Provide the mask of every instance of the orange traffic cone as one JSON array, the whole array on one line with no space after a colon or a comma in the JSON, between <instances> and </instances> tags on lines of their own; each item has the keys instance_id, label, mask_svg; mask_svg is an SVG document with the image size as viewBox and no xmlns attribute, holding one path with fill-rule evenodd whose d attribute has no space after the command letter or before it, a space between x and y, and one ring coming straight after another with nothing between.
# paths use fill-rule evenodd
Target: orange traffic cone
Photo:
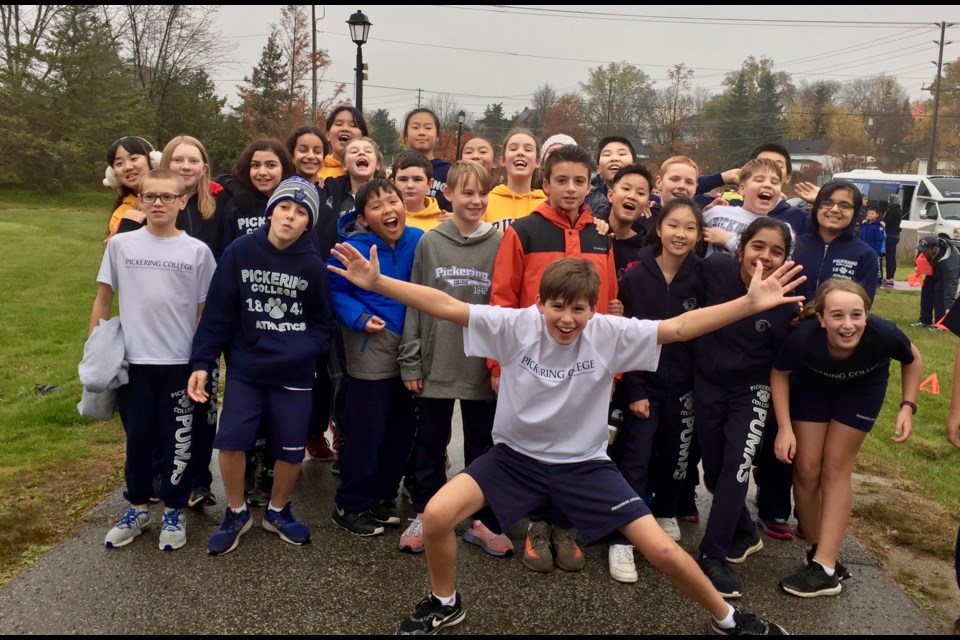
<instances>
[{"instance_id":1,"label":"orange traffic cone","mask_svg":"<svg viewBox=\"0 0 960 640\"><path fill-rule=\"evenodd\" d=\"M936 374L932 374L922 382L919 387L919 390L936 395L940 395L940 388L937 376Z\"/></svg>"}]
</instances>

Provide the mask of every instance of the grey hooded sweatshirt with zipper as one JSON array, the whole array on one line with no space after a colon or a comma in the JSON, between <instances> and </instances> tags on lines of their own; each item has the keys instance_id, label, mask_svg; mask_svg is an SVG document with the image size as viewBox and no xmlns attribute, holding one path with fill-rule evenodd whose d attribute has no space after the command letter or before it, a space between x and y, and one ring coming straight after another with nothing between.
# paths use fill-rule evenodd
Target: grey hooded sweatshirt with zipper
<instances>
[{"instance_id":1,"label":"grey hooded sweatshirt with zipper","mask_svg":"<svg viewBox=\"0 0 960 640\"><path fill-rule=\"evenodd\" d=\"M408 307L399 352L399 362L403 381L423 379L421 397L472 400L492 400L496 397L490 386L490 376L485 359L464 356L462 328L448 321L443 321ZM452 220L447 220L423 236L416 250L411 277L412 282L441 290L457 299L470 304L489 304L492 273L497 252L502 236L492 224L483 222L474 234L464 238Z\"/></svg>"}]
</instances>

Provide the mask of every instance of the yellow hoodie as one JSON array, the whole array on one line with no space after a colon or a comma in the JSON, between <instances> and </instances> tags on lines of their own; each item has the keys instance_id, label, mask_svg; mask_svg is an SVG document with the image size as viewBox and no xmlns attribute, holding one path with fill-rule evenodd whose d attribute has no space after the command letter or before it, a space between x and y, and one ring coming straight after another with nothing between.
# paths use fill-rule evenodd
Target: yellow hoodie
<instances>
[{"instance_id":1,"label":"yellow hoodie","mask_svg":"<svg viewBox=\"0 0 960 640\"><path fill-rule=\"evenodd\" d=\"M346 174L341 162L332 155L328 155L324 157L323 167L318 172L318 177L324 179L341 177Z\"/></svg>"},{"instance_id":2,"label":"yellow hoodie","mask_svg":"<svg viewBox=\"0 0 960 640\"><path fill-rule=\"evenodd\" d=\"M491 223L501 232L505 232L514 220L527 216L542 203L546 202L547 197L541 189L535 189L523 195L516 194L505 184L500 184L490 191L488 205L483 220Z\"/></svg>"},{"instance_id":3,"label":"yellow hoodie","mask_svg":"<svg viewBox=\"0 0 960 640\"><path fill-rule=\"evenodd\" d=\"M138 204L138 196L135 194L129 194L123 198L120 205L114 211L108 223L108 227L109 235L102 241L105 243L117 233L120 222L126 212L132 209L136 209Z\"/></svg>"},{"instance_id":4,"label":"yellow hoodie","mask_svg":"<svg viewBox=\"0 0 960 640\"><path fill-rule=\"evenodd\" d=\"M440 224L438 217L440 214L445 213L438 205L436 198L427 196L425 199L426 205L424 209L416 212L407 212L406 217L406 226L417 228L426 232L431 230Z\"/></svg>"}]
</instances>

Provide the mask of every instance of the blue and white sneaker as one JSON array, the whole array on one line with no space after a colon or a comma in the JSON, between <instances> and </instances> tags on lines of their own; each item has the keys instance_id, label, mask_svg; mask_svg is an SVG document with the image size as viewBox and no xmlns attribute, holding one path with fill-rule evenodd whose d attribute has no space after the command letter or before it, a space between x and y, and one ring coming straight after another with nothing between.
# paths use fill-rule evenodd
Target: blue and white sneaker
<instances>
[{"instance_id":1,"label":"blue and white sneaker","mask_svg":"<svg viewBox=\"0 0 960 640\"><path fill-rule=\"evenodd\" d=\"M110 548L120 547L129 544L146 529L148 528L151 523L149 510L142 511L131 505L115 527L113 527L106 535L104 541L105 547Z\"/></svg>"},{"instance_id":2,"label":"blue and white sneaker","mask_svg":"<svg viewBox=\"0 0 960 640\"><path fill-rule=\"evenodd\" d=\"M163 520L159 537L159 548L164 551L170 551L181 548L186 544L185 517L181 509L165 509L163 516Z\"/></svg>"},{"instance_id":3,"label":"blue and white sneaker","mask_svg":"<svg viewBox=\"0 0 960 640\"><path fill-rule=\"evenodd\" d=\"M288 502L280 512L267 508L262 525L265 530L276 534L284 541L296 545L310 544L310 530L295 518L291 510L291 503Z\"/></svg>"},{"instance_id":4,"label":"blue and white sneaker","mask_svg":"<svg viewBox=\"0 0 960 640\"><path fill-rule=\"evenodd\" d=\"M238 545L241 536L249 530L252 525L251 515L248 509L236 514L229 506L225 509L222 523L218 529L208 541L208 553L212 555L222 555L234 550Z\"/></svg>"}]
</instances>

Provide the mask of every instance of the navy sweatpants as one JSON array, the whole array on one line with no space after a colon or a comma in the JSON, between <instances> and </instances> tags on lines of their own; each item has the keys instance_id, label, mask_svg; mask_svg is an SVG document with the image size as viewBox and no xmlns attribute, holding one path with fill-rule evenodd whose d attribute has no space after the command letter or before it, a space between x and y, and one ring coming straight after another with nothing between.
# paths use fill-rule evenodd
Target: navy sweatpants
<instances>
[{"instance_id":1,"label":"navy sweatpants","mask_svg":"<svg viewBox=\"0 0 960 640\"><path fill-rule=\"evenodd\" d=\"M758 518L765 521L776 519L789 520L792 510L791 501L792 496L793 474L792 464L781 462L775 455L774 446L778 431L778 425L775 414L771 408L768 416L761 448L757 461L757 470L755 478L757 485Z\"/></svg>"},{"instance_id":2,"label":"navy sweatpants","mask_svg":"<svg viewBox=\"0 0 960 640\"><path fill-rule=\"evenodd\" d=\"M692 391L687 390L651 394L649 400L650 410L647 418L637 418L627 406L623 407L623 425L610 450L610 455L631 487L639 496L645 496L650 488L656 492L650 509L656 517L675 517L678 496L687 472L687 465L694 428ZM653 508L653 504L659 504L660 514Z\"/></svg>"},{"instance_id":3,"label":"navy sweatpants","mask_svg":"<svg viewBox=\"0 0 960 640\"><path fill-rule=\"evenodd\" d=\"M206 390L210 398L209 402L202 405L196 405L192 448L195 461L190 488L195 489L203 488L210 489L212 481L212 474L210 466L217 427L218 410L217 401L220 374L219 367L214 367L209 377Z\"/></svg>"},{"instance_id":4,"label":"navy sweatpants","mask_svg":"<svg viewBox=\"0 0 960 640\"><path fill-rule=\"evenodd\" d=\"M130 364L128 384L118 389L118 408L126 435L125 481L127 486L124 496L131 504L145 505L153 494L153 459L155 450L160 452L161 483L159 497L167 508L186 508L195 460L192 444L196 418L195 405L186 392L186 384L192 371L190 365L144 365Z\"/></svg>"},{"instance_id":5,"label":"navy sweatpants","mask_svg":"<svg viewBox=\"0 0 960 640\"><path fill-rule=\"evenodd\" d=\"M341 481L335 497L336 505L346 511L357 513L371 508L375 502L396 499L404 463L412 447L416 429L415 397L405 388L400 377L374 381L349 377L346 389L345 419L349 429L349 444L343 448L340 457Z\"/></svg>"},{"instance_id":6,"label":"navy sweatpants","mask_svg":"<svg viewBox=\"0 0 960 640\"><path fill-rule=\"evenodd\" d=\"M415 447L416 479L412 492L412 502L415 512L422 513L427 503L446 482L445 453L451 438L451 425L455 400L419 397L416 401L419 414ZM463 431L464 457L466 466L493 447L492 431L496 405L495 401L460 400ZM498 526L489 509L485 509L476 515L491 529Z\"/></svg>"},{"instance_id":7,"label":"navy sweatpants","mask_svg":"<svg viewBox=\"0 0 960 640\"><path fill-rule=\"evenodd\" d=\"M770 388L767 380L722 386L698 376L694 386L696 429L701 451L705 485L714 495L705 532L700 544L701 553L711 558L725 559L737 532L755 536L756 528L745 502L754 459L759 450L770 406Z\"/></svg>"}]
</instances>

